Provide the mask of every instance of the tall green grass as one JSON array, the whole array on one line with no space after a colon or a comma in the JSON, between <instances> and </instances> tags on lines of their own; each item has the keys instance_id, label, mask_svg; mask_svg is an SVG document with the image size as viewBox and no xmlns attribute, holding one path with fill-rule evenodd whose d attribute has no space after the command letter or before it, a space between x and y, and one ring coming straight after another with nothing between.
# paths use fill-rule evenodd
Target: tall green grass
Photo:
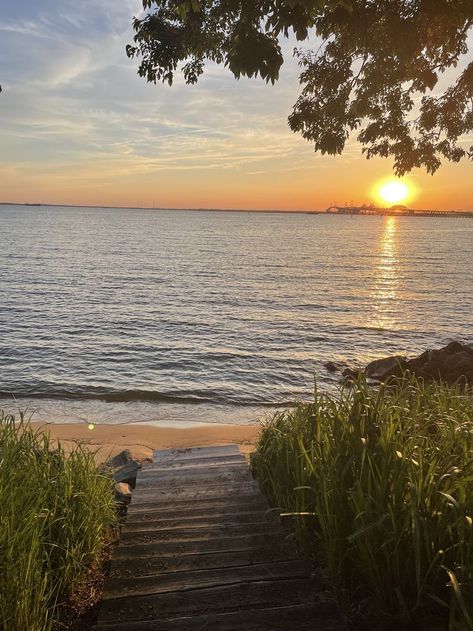
<instances>
[{"instance_id":1,"label":"tall green grass","mask_svg":"<svg viewBox=\"0 0 473 631\"><path fill-rule=\"evenodd\" d=\"M100 473L95 464L93 454L79 446L68 456L60 446L53 446L47 433L34 431L21 418L18 422L0 412L0 628L10 631L49 631L57 620L60 607L83 582L90 570L98 564L116 523L116 514L112 480Z\"/></svg>"},{"instance_id":2,"label":"tall green grass","mask_svg":"<svg viewBox=\"0 0 473 631\"><path fill-rule=\"evenodd\" d=\"M352 387L342 388L337 396L316 393L314 402L276 415L264 427L253 461L254 468L261 485L284 514L293 514L296 537L304 550L324 563L337 590L357 603L373 629L438 629L465 630L473 627L473 398L463 391L441 385L424 385L413 379L405 379L395 387L371 388L361 379Z\"/></svg>"}]
</instances>

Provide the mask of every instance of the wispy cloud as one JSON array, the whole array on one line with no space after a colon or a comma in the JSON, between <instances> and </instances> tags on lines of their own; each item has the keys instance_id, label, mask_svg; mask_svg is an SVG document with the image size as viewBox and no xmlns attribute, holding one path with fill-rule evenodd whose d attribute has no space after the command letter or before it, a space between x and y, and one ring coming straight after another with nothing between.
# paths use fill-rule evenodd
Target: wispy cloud
<instances>
[{"instance_id":1,"label":"wispy cloud","mask_svg":"<svg viewBox=\"0 0 473 631\"><path fill-rule=\"evenodd\" d=\"M343 157L336 160L315 156L310 145L289 131L286 118L297 96L299 67L292 57L293 41L283 43L287 59L279 84L270 87L260 80L235 80L228 71L211 64L197 86L186 86L179 77L173 87L148 85L136 74L136 62L126 58L125 47L132 39L131 19L141 11L141 0L47 0L10 3L0 20L0 80L5 90L0 97L0 166L6 183L0 195L21 200L27 190L34 200L40 199L89 201L110 200L119 203L123 196L154 195L157 181L164 199L200 206L218 201L217 196L230 194L241 203L246 194L246 205L278 207L322 207L343 179L343 186L361 187L355 171L360 168L360 148L352 138ZM366 169L373 174L390 169L372 161Z\"/></svg>"}]
</instances>

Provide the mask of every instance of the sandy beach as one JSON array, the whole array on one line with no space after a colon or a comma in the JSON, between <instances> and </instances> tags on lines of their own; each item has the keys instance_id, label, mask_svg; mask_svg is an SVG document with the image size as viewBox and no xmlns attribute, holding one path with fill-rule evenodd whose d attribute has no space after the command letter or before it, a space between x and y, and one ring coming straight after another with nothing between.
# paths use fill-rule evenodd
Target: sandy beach
<instances>
[{"instance_id":1,"label":"sandy beach","mask_svg":"<svg viewBox=\"0 0 473 631\"><path fill-rule=\"evenodd\" d=\"M260 425L219 425L215 424L201 425L191 428L157 427L138 424L110 425L112 424L95 425L91 430L87 424L70 423L66 424L47 424L35 422L30 424L36 429L44 428L54 440L60 440L65 449L71 449L78 444L84 445L96 453L96 462L102 462L125 449L130 451L134 459L139 460L152 459L153 449L182 448L235 443L239 445L242 453L248 454L254 449L260 430Z\"/></svg>"}]
</instances>

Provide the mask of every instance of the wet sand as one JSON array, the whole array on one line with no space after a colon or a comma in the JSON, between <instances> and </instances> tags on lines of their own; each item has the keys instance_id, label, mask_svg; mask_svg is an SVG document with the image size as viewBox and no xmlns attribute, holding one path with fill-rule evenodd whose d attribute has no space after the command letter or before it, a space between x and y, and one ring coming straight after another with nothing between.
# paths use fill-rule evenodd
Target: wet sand
<instances>
[{"instance_id":1,"label":"wet sand","mask_svg":"<svg viewBox=\"0 0 473 631\"><path fill-rule=\"evenodd\" d=\"M112 424L95 425L92 430L85 424L70 423L66 424L47 424L34 422L30 424L36 429L41 428L50 433L52 439L59 440L64 447L69 450L78 444L83 445L95 452L97 462L101 462L127 448L131 453L133 458L140 460L152 459L153 449L184 448L235 443L239 445L242 453L247 454L253 450L259 435L260 425L224 425L210 424L187 428L165 427L157 427L139 424L110 425Z\"/></svg>"}]
</instances>

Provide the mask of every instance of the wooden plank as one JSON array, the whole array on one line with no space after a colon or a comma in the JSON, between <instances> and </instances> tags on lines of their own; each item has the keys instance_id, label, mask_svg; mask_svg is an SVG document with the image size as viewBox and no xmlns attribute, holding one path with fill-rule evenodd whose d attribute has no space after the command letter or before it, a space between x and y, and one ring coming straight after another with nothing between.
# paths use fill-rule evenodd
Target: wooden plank
<instances>
[{"instance_id":1,"label":"wooden plank","mask_svg":"<svg viewBox=\"0 0 473 631\"><path fill-rule=\"evenodd\" d=\"M330 601L321 602L314 606L302 605L281 606L270 608L262 608L188 617L179 617L162 620L102 624L95 627L95 631L261 631L346 631L346 626L340 619Z\"/></svg>"},{"instance_id":2,"label":"wooden plank","mask_svg":"<svg viewBox=\"0 0 473 631\"><path fill-rule=\"evenodd\" d=\"M216 587L220 585L233 585L245 582L253 582L265 580L273 580L298 578L310 576L309 567L305 564L298 560L271 562L265 564L231 567L233 568L191 570L187 571L174 571L147 576L111 579L107 583L103 594L104 599L148 595L176 591L186 591L190 589L209 587Z\"/></svg>"},{"instance_id":3,"label":"wooden plank","mask_svg":"<svg viewBox=\"0 0 473 631\"><path fill-rule=\"evenodd\" d=\"M246 535L250 537L257 534L281 533L281 526L276 522L270 523L267 522L258 524L241 524L233 525L219 524L204 528L197 529L194 527L186 528L186 527L166 529L159 527L152 530L148 529L140 530L128 530L125 526L122 530L120 538L121 545L136 544L155 543L167 541L192 541L199 538L209 538L225 536L229 537Z\"/></svg>"},{"instance_id":4,"label":"wooden plank","mask_svg":"<svg viewBox=\"0 0 473 631\"><path fill-rule=\"evenodd\" d=\"M196 533L195 538L183 540L175 539L167 541L139 544L133 544L125 542L116 549L114 553L114 558L131 558L135 556L147 557L163 553L169 554L198 553L206 553L222 551L233 551L253 549L270 544L279 545L284 541L284 535L271 533L256 534L251 536L246 535L238 536L221 536L217 539Z\"/></svg>"},{"instance_id":5,"label":"wooden plank","mask_svg":"<svg viewBox=\"0 0 473 631\"><path fill-rule=\"evenodd\" d=\"M313 599L312 585L310 580L305 579L286 579L279 581L268 581L250 582L233 585L189 590L185 592L179 591L129 598L113 598L104 600L99 613L99 622L112 621L130 621L151 620L170 616L197 615L211 612L235 611L255 607L259 608L276 606L283 602L294 605L305 603L310 604Z\"/></svg>"},{"instance_id":6,"label":"wooden plank","mask_svg":"<svg viewBox=\"0 0 473 631\"><path fill-rule=\"evenodd\" d=\"M227 568L271 562L295 560L297 558L294 547L288 544L277 546L262 546L258 548L242 549L235 551L224 551L200 553L186 553L178 555L161 554L157 556L150 556L146 557L134 556L122 559L114 557L111 564L110 573L111 578L136 576L135 577L154 575L164 572L219 568Z\"/></svg>"},{"instance_id":7,"label":"wooden plank","mask_svg":"<svg viewBox=\"0 0 473 631\"><path fill-rule=\"evenodd\" d=\"M252 479L248 480L237 480L234 482L231 480L223 480L217 483L205 483L197 479L194 483L192 480L181 482L175 479L175 482L159 483L156 479L155 488L141 488L142 484L138 485L133 494L151 492L159 493L162 488L162 493L174 493L175 487L179 487L183 494L197 491L201 492L206 491L215 495L219 495L219 491L223 489L226 491L230 490L239 495L239 488L246 493L248 489L259 491L259 487L256 481ZM143 479L143 483L147 482Z\"/></svg>"},{"instance_id":8,"label":"wooden plank","mask_svg":"<svg viewBox=\"0 0 473 631\"><path fill-rule=\"evenodd\" d=\"M269 510L269 505L266 498L259 493L241 495L235 492L235 494L223 496L214 496L206 498L186 498L182 499L169 497L168 498L160 497L158 502L152 497L148 500L142 497L142 501L135 501L132 497L132 502L128 508L128 515L146 512L153 510L158 511L163 515L167 513L179 514L183 510L189 513L195 513L195 511L217 510L226 511L242 511L254 508L265 510ZM132 494L136 496L137 490Z\"/></svg>"},{"instance_id":9,"label":"wooden plank","mask_svg":"<svg viewBox=\"0 0 473 631\"><path fill-rule=\"evenodd\" d=\"M148 472L136 478L140 481L139 489L144 489L152 487L159 489L169 486L175 487L176 486L203 485L214 486L218 484L231 483L235 484L241 482L252 482L253 478L249 469L247 467L237 470L225 470L219 469L212 471L205 470L197 473L187 471L177 472L169 474L160 474L154 475Z\"/></svg>"},{"instance_id":10,"label":"wooden plank","mask_svg":"<svg viewBox=\"0 0 473 631\"><path fill-rule=\"evenodd\" d=\"M218 524L225 525L229 525L274 523L279 520L278 516L273 512L269 512L261 511L232 512L224 513L219 512L213 514L208 511L203 514L184 513L178 516L171 517L168 515L163 516L159 511L148 513L140 513L128 516L125 524L121 531L129 532L133 531L154 530L158 528L169 529L179 529L183 527L197 529L211 527Z\"/></svg>"},{"instance_id":11,"label":"wooden plank","mask_svg":"<svg viewBox=\"0 0 473 631\"><path fill-rule=\"evenodd\" d=\"M237 445L233 444L228 445L205 447L197 447L185 449L177 449L155 450L153 453L153 461L163 462L184 460L190 458L194 459L204 457L213 457L233 455L241 455L240 451Z\"/></svg>"},{"instance_id":12,"label":"wooden plank","mask_svg":"<svg viewBox=\"0 0 473 631\"><path fill-rule=\"evenodd\" d=\"M234 494L241 496L256 496L260 494L258 485L254 482L221 483L214 485L204 485L197 482L196 484L191 484L161 487L155 488L136 488L131 499L134 505L145 502L154 501L158 503L161 501L168 501L173 498L176 500L187 500L194 501L202 499L208 499L220 497L224 498Z\"/></svg>"},{"instance_id":13,"label":"wooden plank","mask_svg":"<svg viewBox=\"0 0 473 631\"><path fill-rule=\"evenodd\" d=\"M158 468L150 467L145 467L138 471L137 477L140 478L153 477L160 478L176 476L177 477L181 477L186 474L197 475L205 473L210 474L217 473L243 471L249 471L248 465L244 462L232 462L234 463L214 464L209 465L203 464L190 466L170 467L162 467Z\"/></svg>"},{"instance_id":14,"label":"wooden plank","mask_svg":"<svg viewBox=\"0 0 473 631\"><path fill-rule=\"evenodd\" d=\"M148 470L178 470L182 468L196 468L210 466L220 466L238 464L244 464L248 465L247 459L242 455L229 455L227 456L212 456L192 458L188 458L181 460L155 461L151 463L147 463L142 466Z\"/></svg>"}]
</instances>

